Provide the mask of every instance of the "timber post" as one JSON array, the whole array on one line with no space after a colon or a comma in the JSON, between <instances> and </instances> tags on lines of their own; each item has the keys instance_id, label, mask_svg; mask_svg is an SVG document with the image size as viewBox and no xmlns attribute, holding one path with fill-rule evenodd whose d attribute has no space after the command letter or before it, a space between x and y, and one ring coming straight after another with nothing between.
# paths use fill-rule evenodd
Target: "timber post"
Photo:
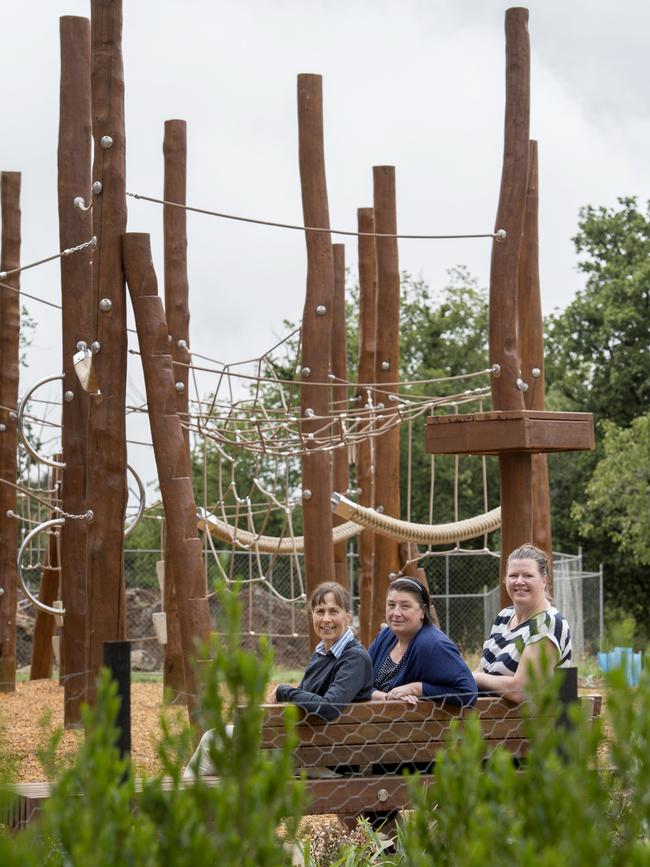
<instances>
[{"instance_id":1,"label":"timber post","mask_svg":"<svg viewBox=\"0 0 650 867\"><path fill-rule=\"evenodd\" d=\"M15 518L9 516L16 512L16 490L11 485L17 479L17 413L13 408L17 407L19 383L20 287L20 273L5 276L0 285L0 362L2 373L0 380L0 478L11 484L0 484L0 692L15 692L16 666L16 643L18 530ZM0 271L7 272L20 267L21 234L21 213L20 208L21 172L3 171L0 175L0 212L1 222Z\"/></svg>"},{"instance_id":2,"label":"timber post","mask_svg":"<svg viewBox=\"0 0 650 867\"><path fill-rule=\"evenodd\" d=\"M190 718L194 719L199 703L197 678L193 662L199 645L207 644L210 634L210 620L201 544L196 527L196 508L189 455L177 410L174 365L169 351L168 328L162 303L158 293L156 276L152 262L149 235L139 233L126 233L123 238L124 266L138 333L155 458L161 494L167 520L167 537L173 572L184 577L176 589L183 657L185 691Z\"/></svg>"},{"instance_id":3,"label":"timber post","mask_svg":"<svg viewBox=\"0 0 650 867\"><path fill-rule=\"evenodd\" d=\"M32 656L30 670L30 680L50 678L52 674L53 651L52 640L55 624L53 615L37 607L32 640ZM39 601L51 607L56 600L61 599L60 590L61 565L60 554L61 527L50 527L48 534L46 561L42 569L38 597ZM50 469L48 487L52 491L51 500L60 500L62 468L57 467ZM49 515L53 520L59 516L53 509ZM54 460L61 461L62 454L57 454Z\"/></svg>"},{"instance_id":4,"label":"timber post","mask_svg":"<svg viewBox=\"0 0 650 867\"><path fill-rule=\"evenodd\" d=\"M325 426L329 417L328 386L334 294L334 266L330 231L306 231L307 265L306 295L302 323L301 390L301 434L305 451L302 458L302 499L304 534L304 557L307 597L321 580L334 580L335 573L332 537L331 495L329 457L326 451L312 448L311 443L317 441L319 430ZM322 76L310 74L299 74L298 82L299 159L304 226L329 230L329 214L324 157ZM310 623L311 644L315 643L313 630Z\"/></svg>"},{"instance_id":5,"label":"timber post","mask_svg":"<svg viewBox=\"0 0 650 867\"><path fill-rule=\"evenodd\" d=\"M170 352L174 366L177 410L181 419L187 420L189 403L189 319L187 260L187 221L185 208L165 205L163 209L165 314L169 331ZM177 698L184 688L184 674L175 577L167 539L164 561L163 608L166 615L167 642L164 648L164 663L163 680L165 688L171 691L173 698ZM166 120L163 145L164 159L164 201L186 205L187 144L186 121L178 119ZM182 428L188 455L190 454L189 430Z\"/></svg>"},{"instance_id":6,"label":"timber post","mask_svg":"<svg viewBox=\"0 0 650 867\"><path fill-rule=\"evenodd\" d=\"M506 11L506 92L503 165L500 195L496 221L498 228L505 228L507 235L505 241L493 240L490 280L489 329L490 364L500 366L499 376L493 376L491 386L494 410L524 410L523 388L526 384L522 377L518 328L519 322L517 307L519 265L525 221L528 174L530 101L530 45L528 31L528 9L512 8ZM505 574L506 559L510 551L533 538L532 494L532 458L530 454L520 452L499 456L502 518L500 575ZM506 605L509 600L502 584L500 601Z\"/></svg>"},{"instance_id":7,"label":"timber post","mask_svg":"<svg viewBox=\"0 0 650 867\"><path fill-rule=\"evenodd\" d=\"M506 11L506 100L503 167L496 229L506 231L505 239L495 237L492 249L489 306L489 357L492 368L491 390L494 410L490 412L448 415L428 419L425 433L426 451L437 454L499 455L501 483L501 578L504 574L508 554L515 548L535 538L534 507L540 480L533 470L535 459L547 452L594 449L593 416L588 413L551 413L525 402L524 395L531 386L526 365L541 357L541 339L530 334L542 335L541 306L532 299L531 288L537 279L536 252L536 226L532 223L537 207L537 183L534 169L530 171L529 156L536 156L529 143L530 85L530 48L527 24L528 10L512 7ZM500 589L501 607L510 603L503 582ZM526 333L522 338L522 321L535 318ZM517 308L525 299L530 306L524 311Z\"/></svg>"},{"instance_id":8,"label":"timber post","mask_svg":"<svg viewBox=\"0 0 650 867\"><path fill-rule=\"evenodd\" d=\"M332 452L332 490L342 493L347 492L349 487L349 463L348 448L344 438L345 430L348 392L347 383L347 347L345 305L345 246L341 244L333 244L334 270L334 289L333 322L331 341L331 371L334 377L331 389L332 397L332 417L339 430L333 429L332 434L339 432L342 446ZM336 582L347 588L349 587L348 567L348 542L344 541L334 545L334 561ZM334 526L344 521L334 514L332 521Z\"/></svg>"},{"instance_id":9,"label":"timber post","mask_svg":"<svg viewBox=\"0 0 650 867\"><path fill-rule=\"evenodd\" d=\"M380 425L392 420L397 413L397 406L392 400L398 389L400 360L399 353L400 281L397 238L376 237L377 276L376 365L375 373L377 418ZM397 424L375 440L375 507L388 516L400 519L399 462L400 428ZM374 542L374 555L372 593L371 634L376 635L385 617L385 597L391 575L398 575L401 565L398 541L376 534ZM378 235L397 235L395 170L393 166L374 166L373 174L375 230Z\"/></svg>"},{"instance_id":10,"label":"timber post","mask_svg":"<svg viewBox=\"0 0 650 867\"><path fill-rule=\"evenodd\" d=\"M101 190L93 199L93 232L98 241L93 258L92 306L93 326L91 349L100 394L92 399L89 412L86 503L95 515L89 526L87 543L89 636L88 699L94 700L96 678L102 663L104 642L126 639L126 603L123 571L124 521L127 500L125 406L127 354L126 325L126 294L122 261L121 239L126 227L124 80L121 40L122 32L122 0L91 0L91 81L94 151L92 184L101 183Z\"/></svg>"},{"instance_id":11,"label":"timber post","mask_svg":"<svg viewBox=\"0 0 650 867\"><path fill-rule=\"evenodd\" d=\"M90 62L91 45L90 22L87 18L67 16L60 18L60 44L61 66L58 151L57 155L59 235L62 250L87 241L92 235L92 211L73 206L76 197L92 197L91 178L92 112L91 105ZM62 460L65 466L62 478L62 509L69 514L83 514L86 510L86 476L87 444L90 397L78 381L73 360L79 342L92 343L93 316L92 301L88 289L92 284L92 249L73 256L63 256L60 260L61 279L63 400L62 405ZM60 666L64 691L64 725L67 729L81 723L81 704L87 699L86 672L88 665L88 601L86 552L88 523L82 520L67 520L61 530L61 597L65 613L61 637L61 653Z\"/></svg>"},{"instance_id":12,"label":"timber post","mask_svg":"<svg viewBox=\"0 0 650 867\"><path fill-rule=\"evenodd\" d=\"M377 266L374 234L375 230L374 209L360 207L357 211L359 287L359 330L358 385L355 395L355 409L366 408L369 413L376 396L370 391L370 385L375 382L377 304ZM358 537L359 585L359 638L368 647L373 637L371 630L372 590L375 534L368 530L363 530ZM373 457L376 443L370 438L360 440L356 450L356 477L359 504L368 507L374 507L374 474ZM366 430L370 424L370 420L365 425Z\"/></svg>"},{"instance_id":13,"label":"timber post","mask_svg":"<svg viewBox=\"0 0 650 867\"><path fill-rule=\"evenodd\" d=\"M539 271L538 210L538 153L537 142L531 140L529 144L529 169L524 230L518 279L518 296L517 303L522 377L529 387L524 393L525 409L545 411L544 352L543 320L541 306ZM540 548L550 553L552 549L550 498L547 459L546 454L533 454L532 459L532 541ZM548 585L552 591L552 561L551 557Z\"/></svg>"}]
</instances>

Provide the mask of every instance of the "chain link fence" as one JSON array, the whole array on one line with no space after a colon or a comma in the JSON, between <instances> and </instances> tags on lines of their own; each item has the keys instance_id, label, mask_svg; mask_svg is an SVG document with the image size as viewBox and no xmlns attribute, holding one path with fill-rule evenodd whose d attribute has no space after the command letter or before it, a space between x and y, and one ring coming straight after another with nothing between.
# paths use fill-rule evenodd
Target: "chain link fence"
<instances>
[{"instance_id":1,"label":"chain link fence","mask_svg":"<svg viewBox=\"0 0 650 867\"><path fill-rule=\"evenodd\" d=\"M226 549L217 552L219 564L213 555L205 556L209 587L220 577L239 582L242 605L242 643L253 648L261 635L266 635L274 649L277 664L288 669L302 670L309 655L308 613L303 593L302 555L278 556ZM499 608L499 557L488 551L431 553L421 561L441 627L467 655L479 652ZM133 665L135 669L155 671L162 669L164 649L156 637L153 615L162 611L160 579L164 571L160 549L126 549L125 556L128 637L133 642ZM603 572L585 572L582 567L582 554L554 554L554 602L570 622L575 657L596 653L603 639ZM18 632L18 666L30 665L34 615L33 607L24 596L19 601ZM349 556L349 586L358 607L358 560L352 547ZM212 592L210 600L213 627L218 629L218 599ZM32 578L32 592L38 592L37 569Z\"/></svg>"},{"instance_id":2,"label":"chain link fence","mask_svg":"<svg viewBox=\"0 0 650 867\"><path fill-rule=\"evenodd\" d=\"M245 646L253 646L260 635L266 635L274 648L278 665L293 669L302 669L308 657L308 616L305 600L300 598L302 587L302 557L264 555L227 549L220 552L221 570L211 557L207 566L210 586L224 571L230 580L242 582L240 592L243 609L242 638ZM458 551L432 554L419 563L425 572L441 628L458 644L465 655L479 652L499 609L499 557L493 553ZM554 603L569 621L572 631L575 657L596 652L603 638L603 572L585 572L582 567L582 554L573 555L555 553L554 558ZM129 637L137 644L135 663L154 669L162 664L162 649L158 647L153 631L152 614L161 610L156 564L160 557L158 550L128 550L125 556ZM356 605L358 568L356 553L351 549L349 556L349 584ZM210 603L214 627L218 627L218 602L213 594Z\"/></svg>"}]
</instances>

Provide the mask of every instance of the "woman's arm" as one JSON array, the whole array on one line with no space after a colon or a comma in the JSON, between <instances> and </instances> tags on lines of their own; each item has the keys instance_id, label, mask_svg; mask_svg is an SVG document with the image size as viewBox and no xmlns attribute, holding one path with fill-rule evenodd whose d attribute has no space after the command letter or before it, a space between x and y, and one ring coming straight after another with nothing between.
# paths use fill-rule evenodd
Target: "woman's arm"
<instances>
[{"instance_id":1,"label":"woman's arm","mask_svg":"<svg viewBox=\"0 0 650 867\"><path fill-rule=\"evenodd\" d=\"M337 666L333 679L326 692L322 695L297 687L282 685L276 690L276 700L295 703L309 713L312 713L329 722L339 716L344 707L352 703L372 682L372 670L369 658L365 654L344 652Z\"/></svg>"},{"instance_id":2,"label":"woman's arm","mask_svg":"<svg viewBox=\"0 0 650 867\"><path fill-rule=\"evenodd\" d=\"M548 659L555 661L559 658L559 651L550 639L544 638L526 646L523 651L515 674L511 676L503 675L494 675L484 672L480 668L473 672L476 683L479 690L492 692L515 703L522 703L526 697L525 693L530 677L531 671L538 675L547 673L549 670Z\"/></svg>"}]
</instances>

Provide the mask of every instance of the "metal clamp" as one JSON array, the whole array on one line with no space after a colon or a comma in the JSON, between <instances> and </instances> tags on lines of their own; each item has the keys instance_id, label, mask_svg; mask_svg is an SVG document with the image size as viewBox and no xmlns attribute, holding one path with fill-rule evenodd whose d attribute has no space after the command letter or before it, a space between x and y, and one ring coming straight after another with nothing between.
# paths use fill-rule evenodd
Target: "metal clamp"
<instances>
[{"instance_id":1,"label":"metal clamp","mask_svg":"<svg viewBox=\"0 0 650 867\"><path fill-rule=\"evenodd\" d=\"M47 383L52 381L64 379L64 374L47 377L41 379L24 395L20 402L17 415L17 428L20 439L25 449L33 459L45 465L56 468L65 468L65 463L41 456L32 447L24 433L23 426L23 417L28 402L32 395L38 388Z\"/></svg>"},{"instance_id":2,"label":"metal clamp","mask_svg":"<svg viewBox=\"0 0 650 867\"><path fill-rule=\"evenodd\" d=\"M19 550L17 558L17 573L24 592L32 603L38 608L47 613L57 616L61 616L65 614L65 609L52 607L40 602L29 590L26 586L22 570L22 562L23 554L27 546L32 539L41 532L53 526L62 526L65 522L65 518L55 518L44 522L31 530L24 539Z\"/></svg>"}]
</instances>

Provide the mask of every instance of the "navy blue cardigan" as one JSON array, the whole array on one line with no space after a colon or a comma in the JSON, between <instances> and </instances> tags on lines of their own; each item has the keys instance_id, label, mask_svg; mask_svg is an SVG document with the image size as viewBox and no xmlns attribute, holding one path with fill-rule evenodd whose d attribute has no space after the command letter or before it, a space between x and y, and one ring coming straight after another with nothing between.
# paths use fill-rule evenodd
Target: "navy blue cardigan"
<instances>
[{"instance_id":1,"label":"navy blue cardigan","mask_svg":"<svg viewBox=\"0 0 650 867\"><path fill-rule=\"evenodd\" d=\"M335 657L331 652L324 655L314 652L307 666L299 687L282 684L277 687L275 699L279 702L291 702L301 707L309 714L313 714L327 721L335 720L346 706L354 702L365 701L371 699L373 674L370 658L366 649L354 638L348 642L339 658Z\"/></svg>"},{"instance_id":2,"label":"navy blue cardigan","mask_svg":"<svg viewBox=\"0 0 650 867\"><path fill-rule=\"evenodd\" d=\"M404 664L386 691L396 686L414 682L422 682L422 693L424 698L446 699L452 705L471 706L476 702L477 694L476 682L468 667L462 658L456 645L436 625L423 625L411 641L404 656ZM369 648L374 673L377 674L382 664L397 641L395 634L386 626L378 634Z\"/></svg>"}]
</instances>

